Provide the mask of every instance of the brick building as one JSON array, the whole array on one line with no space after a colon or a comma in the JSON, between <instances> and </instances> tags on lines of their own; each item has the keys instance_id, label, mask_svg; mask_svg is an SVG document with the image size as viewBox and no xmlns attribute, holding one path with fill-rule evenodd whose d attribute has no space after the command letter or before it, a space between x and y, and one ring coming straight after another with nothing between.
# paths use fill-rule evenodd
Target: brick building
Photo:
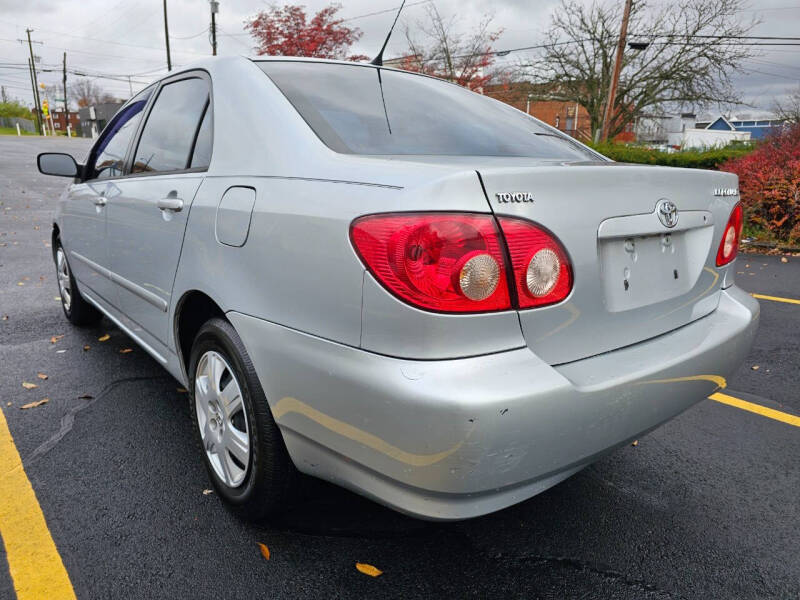
<instances>
[{"instance_id":1,"label":"brick building","mask_svg":"<svg viewBox=\"0 0 800 600\"><path fill-rule=\"evenodd\" d=\"M527 82L517 84L503 84L486 86L484 93L489 96L504 102L583 142L591 141L591 123L589 115L585 108L575 102L556 99L540 99L547 96L540 88L536 88ZM615 137L615 141L622 142L635 141L633 123L629 123L624 132Z\"/></svg>"},{"instance_id":2,"label":"brick building","mask_svg":"<svg viewBox=\"0 0 800 600\"><path fill-rule=\"evenodd\" d=\"M55 130L56 134L66 134L67 118L64 110L62 109L50 110L50 115L52 118L52 123ZM80 135L80 119L78 111L69 111L69 122L73 135ZM50 130L50 118L47 119L48 127L48 133ZM32 113L37 114L37 109L33 108Z\"/></svg>"}]
</instances>

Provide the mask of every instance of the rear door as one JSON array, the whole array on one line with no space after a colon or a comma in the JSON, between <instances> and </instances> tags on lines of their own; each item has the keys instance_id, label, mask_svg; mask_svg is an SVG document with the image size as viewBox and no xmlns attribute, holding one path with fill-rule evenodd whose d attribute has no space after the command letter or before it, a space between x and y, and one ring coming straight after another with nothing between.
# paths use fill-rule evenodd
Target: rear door
<instances>
[{"instance_id":1,"label":"rear door","mask_svg":"<svg viewBox=\"0 0 800 600\"><path fill-rule=\"evenodd\" d=\"M713 311L717 306L726 268L716 268L716 251L736 198L716 197L715 188L736 188L736 176L727 173L609 163L605 164L486 169L480 171L493 212L527 218L551 230L564 246L573 270L573 290L564 302L546 307L520 311L520 320L527 345L539 356L552 364L564 363L640 342L678 328ZM677 208L677 223L666 218L659 210L664 206Z\"/></svg>"},{"instance_id":2,"label":"rear door","mask_svg":"<svg viewBox=\"0 0 800 600\"><path fill-rule=\"evenodd\" d=\"M71 186L61 219L61 236L72 271L79 281L110 305L118 306L119 299L116 293L116 286L110 278L110 257L107 242L106 229L107 207L119 194L119 179L124 176L125 159L152 90L148 88L141 92L119 111L110 124L104 131L90 152L84 175L84 180Z\"/></svg>"},{"instance_id":3,"label":"rear door","mask_svg":"<svg viewBox=\"0 0 800 600\"><path fill-rule=\"evenodd\" d=\"M210 81L205 73L189 73L163 81L147 116L131 158L129 175L118 182L119 194L108 206L108 231L111 262L117 284L121 307L128 325L148 342L156 341L168 346L169 330L167 313L190 205L209 165L212 141L212 109L210 99Z\"/></svg>"}]
</instances>

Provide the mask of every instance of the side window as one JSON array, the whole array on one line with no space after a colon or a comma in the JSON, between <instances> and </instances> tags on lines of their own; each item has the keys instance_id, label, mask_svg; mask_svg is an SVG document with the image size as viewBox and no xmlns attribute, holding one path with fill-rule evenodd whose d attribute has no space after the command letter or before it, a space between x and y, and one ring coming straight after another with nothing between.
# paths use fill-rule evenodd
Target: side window
<instances>
[{"instance_id":1,"label":"side window","mask_svg":"<svg viewBox=\"0 0 800 600\"><path fill-rule=\"evenodd\" d=\"M193 151L190 166L192 168L206 168L209 166L212 152L212 108L210 103L208 103L198 132Z\"/></svg>"},{"instance_id":2,"label":"side window","mask_svg":"<svg viewBox=\"0 0 800 600\"><path fill-rule=\"evenodd\" d=\"M143 111L152 92L152 87L141 92L113 118L108 129L104 131L93 151L87 172L87 179L101 179L118 177L124 174L124 165L125 157L128 147L142 117Z\"/></svg>"},{"instance_id":3,"label":"side window","mask_svg":"<svg viewBox=\"0 0 800 600\"><path fill-rule=\"evenodd\" d=\"M163 172L182 170L189 168L192 148L198 132L198 127L209 99L208 84L205 79L191 78L164 85L160 91L146 122L135 154L132 172L136 173Z\"/></svg>"}]
</instances>

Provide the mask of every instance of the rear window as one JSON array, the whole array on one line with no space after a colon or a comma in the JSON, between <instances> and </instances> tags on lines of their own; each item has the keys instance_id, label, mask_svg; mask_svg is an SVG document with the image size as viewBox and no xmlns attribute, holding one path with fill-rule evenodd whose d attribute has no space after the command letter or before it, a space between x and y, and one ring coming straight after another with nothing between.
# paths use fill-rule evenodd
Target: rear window
<instances>
[{"instance_id":1,"label":"rear window","mask_svg":"<svg viewBox=\"0 0 800 600\"><path fill-rule=\"evenodd\" d=\"M572 160L598 160L597 156L587 151L567 137L550 130L516 109L460 87L428 77L371 67L325 63L269 61L257 63L288 99L322 141L333 150L343 153L377 155L509 156Z\"/></svg>"}]
</instances>

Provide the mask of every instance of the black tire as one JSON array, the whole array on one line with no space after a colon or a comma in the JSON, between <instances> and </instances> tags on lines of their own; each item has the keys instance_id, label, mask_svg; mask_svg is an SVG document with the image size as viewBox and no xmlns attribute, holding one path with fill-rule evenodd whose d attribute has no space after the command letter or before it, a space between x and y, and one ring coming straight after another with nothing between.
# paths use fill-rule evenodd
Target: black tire
<instances>
[{"instance_id":1,"label":"black tire","mask_svg":"<svg viewBox=\"0 0 800 600\"><path fill-rule=\"evenodd\" d=\"M239 336L230 323L221 318L213 318L203 325L194 340L191 352L189 374L190 400L189 407L197 444L214 488L234 512L245 519L258 521L280 512L287 507L297 481L297 472L288 454L281 434L273 418L266 398L252 363ZM250 447L250 459L244 480L237 487L229 487L214 470L203 445L195 404L195 378L201 357L211 350L222 356L236 378L241 392L243 408L246 412Z\"/></svg>"},{"instance_id":2,"label":"black tire","mask_svg":"<svg viewBox=\"0 0 800 600\"><path fill-rule=\"evenodd\" d=\"M59 252L63 253L63 257L66 267L66 274L69 280L69 286L70 296L68 301L63 291L59 286L62 309L68 321L74 325L79 326L89 326L98 323L102 317L102 313L84 299L81 294L68 263L67 256L58 238L53 253L56 266L57 282L61 275L58 262Z\"/></svg>"}]
</instances>

